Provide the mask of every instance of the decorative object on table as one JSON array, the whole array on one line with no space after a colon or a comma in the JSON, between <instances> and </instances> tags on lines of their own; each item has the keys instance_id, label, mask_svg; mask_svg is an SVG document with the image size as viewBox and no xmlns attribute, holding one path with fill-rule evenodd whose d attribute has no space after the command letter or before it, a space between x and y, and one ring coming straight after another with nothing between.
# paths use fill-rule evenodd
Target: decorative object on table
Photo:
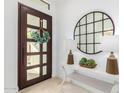
<instances>
[{"instance_id":1,"label":"decorative object on table","mask_svg":"<svg viewBox=\"0 0 124 93\"><path fill-rule=\"evenodd\" d=\"M73 55L71 49L68 55L67 64L74 64L74 60Z\"/></svg>"},{"instance_id":2,"label":"decorative object on table","mask_svg":"<svg viewBox=\"0 0 124 93\"><path fill-rule=\"evenodd\" d=\"M97 65L95 61L96 60L90 59L88 59L84 57L82 58L81 59L79 63L80 66L82 67L91 68L95 68Z\"/></svg>"},{"instance_id":3,"label":"decorative object on table","mask_svg":"<svg viewBox=\"0 0 124 93\"><path fill-rule=\"evenodd\" d=\"M101 41L102 41L101 46L103 49L103 51L108 52L110 52L110 54L108 58L107 59L106 72L111 74L115 74L115 75L119 74L118 67L118 62L116 57L115 56L116 52L117 54L119 50L119 39L118 35L113 36L103 37Z\"/></svg>"},{"instance_id":4,"label":"decorative object on table","mask_svg":"<svg viewBox=\"0 0 124 93\"><path fill-rule=\"evenodd\" d=\"M47 31L43 31L43 36L42 37L39 35L41 34L36 31L32 31L31 33L30 31L31 36L36 42L37 43L41 43L39 44L46 43L49 41L50 37L49 33Z\"/></svg>"},{"instance_id":5,"label":"decorative object on table","mask_svg":"<svg viewBox=\"0 0 124 93\"><path fill-rule=\"evenodd\" d=\"M65 48L69 53L67 59L67 64L71 65L74 64L74 58L72 52L72 51L76 50L76 42L74 40L70 39L66 39L65 42L65 47L67 48Z\"/></svg>"},{"instance_id":6,"label":"decorative object on table","mask_svg":"<svg viewBox=\"0 0 124 93\"><path fill-rule=\"evenodd\" d=\"M119 73L118 70L118 66L117 59L114 54L112 51L107 59L107 61L106 72L113 74L118 74Z\"/></svg>"}]
</instances>

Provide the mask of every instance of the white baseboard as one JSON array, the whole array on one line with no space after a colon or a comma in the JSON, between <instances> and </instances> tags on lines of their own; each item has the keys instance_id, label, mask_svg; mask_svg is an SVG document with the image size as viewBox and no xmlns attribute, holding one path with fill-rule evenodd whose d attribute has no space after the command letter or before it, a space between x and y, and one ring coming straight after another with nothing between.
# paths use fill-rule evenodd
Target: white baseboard
<instances>
[{"instance_id":1,"label":"white baseboard","mask_svg":"<svg viewBox=\"0 0 124 93\"><path fill-rule=\"evenodd\" d=\"M52 74L52 77L56 77L56 74Z\"/></svg>"},{"instance_id":2,"label":"white baseboard","mask_svg":"<svg viewBox=\"0 0 124 93\"><path fill-rule=\"evenodd\" d=\"M17 93L18 92L18 88L5 88L4 91L4 93Z\"/></svg>"}]
</instances>

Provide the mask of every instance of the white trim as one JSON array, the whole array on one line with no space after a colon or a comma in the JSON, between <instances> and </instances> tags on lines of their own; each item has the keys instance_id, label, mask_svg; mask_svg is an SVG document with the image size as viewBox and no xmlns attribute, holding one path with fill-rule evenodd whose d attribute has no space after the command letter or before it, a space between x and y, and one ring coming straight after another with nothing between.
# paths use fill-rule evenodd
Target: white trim
<instances>
[{"instance_id":1,"label":"white trim","mask_svg":"<svg viewBox=\"0 0 124 93\"><path fill-rule=\"evenodd\" d=\"M4 89L4 93L17 93L18 91L18 87L14 88L6 88Z\"/></svg>"}]
</instances>

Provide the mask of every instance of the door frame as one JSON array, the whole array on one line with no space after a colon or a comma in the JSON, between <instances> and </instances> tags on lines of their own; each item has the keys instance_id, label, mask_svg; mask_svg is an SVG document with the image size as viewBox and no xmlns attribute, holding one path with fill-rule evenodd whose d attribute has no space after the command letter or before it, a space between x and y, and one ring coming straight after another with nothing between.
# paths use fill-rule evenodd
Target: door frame
<instances>
[{"instance_id":1,"label":"door frame","mask_svg":"<svg viewBox=\"0 0 124 93\"><path fill-rule=\"evenodd\" d=\"M20 3L18 3L18 84L19 90L20 90L27 87L33 85L31 84L35 84L39 82L40 82L49 78L51 78L52 74L52 20L52 16L46 14L32 8L27 6ZM24 65L23 61L25 60L22 60L24 56L24 54L23 56L24 50L22 48L22 38L24 38L26 37L21 34L23 34L22 31L22 25L23 25L25 24L21 24L21 20L22 12L21 14L22 10L21 12L21 7L26 7L24 8L30 9L37 12L38 14L42 13L43 15L41 16L46 16L50 17L50 21L51 19L50 24L51 24L49 29L51 29L50 33L49 31L50 35L51 38L49 44L50 42L50 46L49 47L51 48L48 48L48 52L49 50L51 55L49 58L48 56L48 60L51 60L51 61L48 67L49 67L49 70L51 70L49 73L50 75L48 77L42 78L32 81L27 85L26 86L24 81L23 83L23 79L26 77L22 76L24 73L22 70L22 65Z\"/></svg>"}]
</instances>

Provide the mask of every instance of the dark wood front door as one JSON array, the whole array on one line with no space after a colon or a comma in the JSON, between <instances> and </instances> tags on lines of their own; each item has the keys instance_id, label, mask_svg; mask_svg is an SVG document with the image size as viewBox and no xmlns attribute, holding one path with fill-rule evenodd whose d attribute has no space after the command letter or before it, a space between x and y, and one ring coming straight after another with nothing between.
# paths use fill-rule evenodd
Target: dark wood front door
<instances>
[{"instance_id":1,"label":"dark wood front door","mask_svg":"<svg viewBox=\"0 0 124 93\"><path fill-rule=\"evenodd\" d=\"M22 89L29 86L47 79L51 77L52 71L52 17L46 14L40 12L36 10L21 4L19 4L19 11L18 16L19 18L18 23L19 21L18 31L19 29L18 36L18 83L19 89ZM32 38L30 33L33 31L39 32L42 37L43 31L43 30L49 32L50 36L51 39L48 42L48 43L39 44L35 42L36 41Z\"/></svg>"}]
</instances>

